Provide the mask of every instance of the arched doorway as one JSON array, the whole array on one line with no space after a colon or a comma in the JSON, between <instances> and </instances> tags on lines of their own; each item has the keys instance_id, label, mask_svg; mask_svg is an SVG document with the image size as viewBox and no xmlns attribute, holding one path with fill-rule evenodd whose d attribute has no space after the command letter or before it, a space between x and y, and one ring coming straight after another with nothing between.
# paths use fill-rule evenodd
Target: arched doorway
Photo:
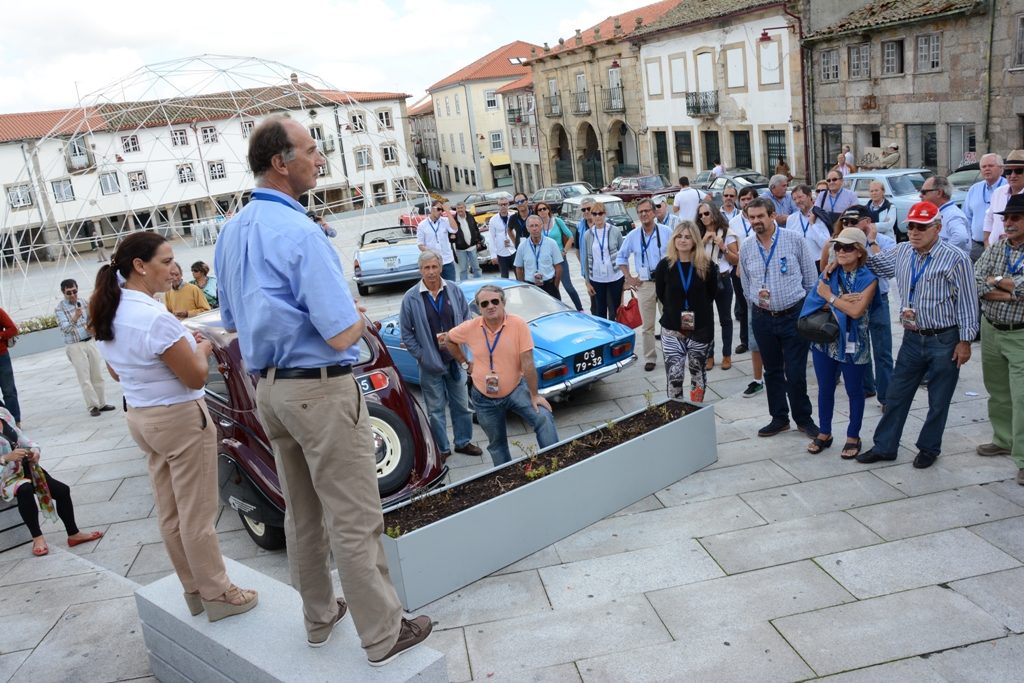
<instances>
[{"instance_id":1,"label":"arched doorway","mask_svg":"<svg viewBox=\"0 0 1024 683\"><path fill-rule=\"evenodd\" d=\"M554 183L570 182L574 180L571 146L566 129L559 123L555 123L552 127L548 137L552 165L550 177L554 178Z\"/></svg>"},{"instance_id":2,"label":"arched doorway","mask_svg":"<svg viewBox=\"0 0 1024 683\"><path fill-rule=\"evenodd\" d=\"M607 160L609 173L612 177L640 175L639 157L636 143L637 139L635 134L621 119L616 119L610 125L607 132L608 150Z\"/></svg>"},{"instance_id":3,"label":"arched doorway","mask_svg":"<svg viewBox=\"0 0 1024 683\"><path fill-rule=\"evenodd\" d=\"M604 179L603 164L597 136L593 126L588 122L582 122L577 132L579 167L579 178L598 189L604 186Z\"/></svg>"}]
</instances>

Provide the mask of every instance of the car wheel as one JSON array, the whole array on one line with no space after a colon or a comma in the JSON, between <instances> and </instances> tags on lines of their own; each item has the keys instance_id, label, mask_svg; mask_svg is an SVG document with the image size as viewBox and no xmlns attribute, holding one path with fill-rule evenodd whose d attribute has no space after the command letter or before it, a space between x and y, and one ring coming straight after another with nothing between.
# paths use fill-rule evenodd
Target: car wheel
<instances>
[{"instance_id":1,"label":"car wheel","mask_svg":"<svg viewBox=\"0 0 1024 683\"><path fill-rule=\"evenodd\" d=\"M399 490L408 482L415 460L415 445L409 428L397 414L380 404L369 402L368 407L376 461L379 492L382 498Z\"/></svg>"},{"instance_id":2,"label":"car wheel","mask_svg":"<svg viewBox=\"0 0 1024 683\"><path fill-rule=\"evenodd\" d=\"M362 285L357 283L357 291L360 296L367 296L370 290L369 286Z\"/></svg>"},{"instance_id":3,"label":"car wheel","mask_svg":"<svg viewBox=\"0 0 1024 683\"><path fill-rule=\"evenodd\" d=\"M285 547L285 534L283 528L273 526L259 522L247 516L243 512L238 512L239 516L246 531L253 541L260 547L269 550L277 550Z\"/></svg>"}]
</instances>

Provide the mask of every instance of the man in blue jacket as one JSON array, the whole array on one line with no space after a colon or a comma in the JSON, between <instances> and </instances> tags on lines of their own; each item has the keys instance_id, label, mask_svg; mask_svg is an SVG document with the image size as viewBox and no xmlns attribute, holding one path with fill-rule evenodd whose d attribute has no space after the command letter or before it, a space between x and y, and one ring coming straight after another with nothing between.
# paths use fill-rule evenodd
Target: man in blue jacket
<instances>
[{"instance_id":1,"label":"man in blue jacket","mask_svg":"<svg viewBox=\"0 0 1024 683\"><path fill-rule=\"evenodd\" d=\"M420 384L431 430L443 457L450 456L451 450L446 424L446 407L451 413L456 452L476 456L482 455L482 449L472 443L472 415L468 403L467 377L464 369L449 354L445 347L447 332L468 318L468 306L462 293L456 284L441 277L441 256L433 250L422 251L418 261L422 280L407 291L403 298L400 311L400 325L403 344L418 363L420 371Z\"/></svg>"}]
</instances>

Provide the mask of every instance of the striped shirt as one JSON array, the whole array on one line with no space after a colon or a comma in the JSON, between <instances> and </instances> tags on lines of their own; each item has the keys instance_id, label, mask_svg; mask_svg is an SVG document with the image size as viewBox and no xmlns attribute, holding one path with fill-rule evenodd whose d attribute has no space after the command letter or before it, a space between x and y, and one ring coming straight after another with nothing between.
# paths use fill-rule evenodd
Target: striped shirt
<instances>
[{"instance_id":1,"label":"striped shirt","mask_svg":"<svg viewBox=\"0 0 1024 683\"><path fill-rule=\"evenodd\" d=\"M986 280L990 276L1012 277L1015 287L1013 294L1016 298L1011 301L997 301L981 300L982 312L989 321L1000 324L1024 323L1024 260L1024 245L1014 248L1005 240L986 249L975 264L975 281L979 296L994 291L998 291L995 285L988 284ZM1011 273L1011 268L1017 264L1017 269Z\"/></svg>"},{"instance_id":2,"label":"striped shirt","mask_svg":"<svg viewBox=\"0 0 1024 683\"><path fill-rule=\"evenodd\" d=\"M925 330L958 327L960 340L969 342L974 339L979 329L977 291L971 262L964 252L944 241L936 240L927 258L927 262L914 288L913 306L919 328ZM895 277L900 292L902 309L910 306L909 300L912 268L920 270L924 262L909 243L901 243L894 248L871 256L868 261L869 268L878 276L888 278Z\"/></svg>"},{"instance_id":3,"label":"striped shirt","mask_svg":"<svg viewBox=\"0 0 1024 683\"><path fill-rule=\"evenodd\" d=\"M743 289L746 297L752 305L759 308L759 290L766 288L770 294L767 310L778 311L790 308L802 301L806 295L816 284L817 270L800 234L790 230L776 228L773 235L775 251L765 264L773 246L764 248L752 231L750 239L741 240L739 259Z\"/></svg>"}]
</instances>

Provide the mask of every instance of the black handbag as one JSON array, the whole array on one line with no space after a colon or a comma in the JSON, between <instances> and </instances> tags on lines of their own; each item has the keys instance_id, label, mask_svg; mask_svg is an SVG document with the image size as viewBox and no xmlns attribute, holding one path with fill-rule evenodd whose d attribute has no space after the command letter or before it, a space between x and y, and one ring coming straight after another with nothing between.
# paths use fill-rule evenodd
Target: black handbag
<instances>
[{"instance_id":1,"label":"black handbag","mask_svg":"<svg viewBox=\"0 0 1024 683\"><path fill-rule=\"evenodd\" d=\"M798 334L803 338L813 343L826 344L834 342L839 338L839 324L830 307L826 309L820 309L798 319L797 326ZM837 281L842 292L847 293L841 276Z\"/></svg>"}]
</instances>

